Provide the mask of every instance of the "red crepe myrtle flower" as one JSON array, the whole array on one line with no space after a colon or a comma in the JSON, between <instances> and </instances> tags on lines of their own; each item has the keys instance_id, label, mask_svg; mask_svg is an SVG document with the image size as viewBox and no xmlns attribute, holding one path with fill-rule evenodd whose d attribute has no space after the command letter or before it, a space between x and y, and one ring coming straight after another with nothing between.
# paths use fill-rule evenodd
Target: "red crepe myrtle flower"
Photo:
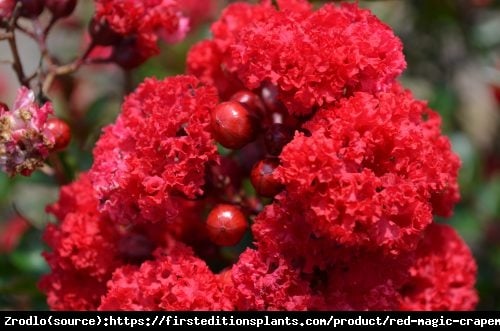
<instances>
[{"instance_id":1,"label":"red crepe myrtle flower","mask_svg":"<svg viewBox=\"0 0 500 331\"><path fill-rule=\"evenodd\" d=\"M53 252L43 253L52 271L49 275L44 276L40 283L40 287L47 295L48 306L56 310L89 310L96 309L100 301L100 296L104 294L106 282L110 277L115 268L121 264L118 252L119 230L109 219L99 213L97 209L98 202L95 198L91 183L87 175L82 175L80 179L68 186L62 188L58 202L48 207L47 211L55 215L60 222L53 224L49 224L44 233L44 239Z\"/></svg>"},{"instance_id":2,"label":"red crepe myrtle flower","mask_svg":"<svg viewBox=\"0 0 500 331\"><path fill-rule=\"evenodd\" d=\"M267 81L279 86L279 97L291 113L304 115L310 113L313 107L332 103L355 91L376 92L386 90L392 85L392 81L401 73L406 66L402 52L402 44L389 27L382 23L368 11L359 8L353 4L345 4L341 6L327 5L316 11L305 1L278 1L279 9L271 5L269 0L257 5L236 3L226 8L221 17L212 27L213 41L205 41L193 49L187 61L188 71L221 88L222 95L234 86L221 83L224 76L231 80L238 79L249 89L256 89ZM206 62L208 54L212 54L210 60Z\"/></svg>"},{"instance_id":3,"label":"red crepe myrtle flower","mask_svg":"<svg viewBox=\"0 0 500 331\"><path fill-rule=\"evenodd\" d=\"M407 309L473 309L478 297L473 288L475 267L470 253L456 235L432 223L434 215L448 216L459 197L457 183L458 159L451 151L449 140L440 134L440 116L394 82L405 66L400 43L388 27L357 5L326 5L315 11L305 0L278 1L278 10L267 0L258 5L236 3L228 7L212 28L214 39L195 45L188 56L188 71L199 77L179 76L163 80L147 79L125 101L116 123L105 129L94 150L94 166L76 182L62 189L59 202L48 208L59 220L47 229L46 238L53 251L45 255L53 271L40 282L52 309L150 310L232 309L243 310L384 310ZM238 101L247 111L256 108L260 122L254 140L222 157L217 153L216 142L223 143L211 125L210 115L221 103ZM213 244L210 211L221 205L239 205L241 219L250 218L255 248L233 255ZM244 190L253 166L270 157L275 166L267 178L278 186L267 199ZM124 22L109 20L110 26ZM87 199L76 201L83 194Z\"/></svg>"},{"instance_id":4,"label":"red crepe myrtle flower","mask_svg":"<svg viewBox=\"0 0 500 331\"><path fill-rule=\"evenodd\" d=\"M191 30L197 27L201 24L209 20L214 19L217 12L218 6L218 0L207 0L203 1L195 0L183 0L179 1L179 5L183 14L189 18L189 26Z\"/></svg>"},{"instance_id":5,"label":"red crepe myrtle flower","mask_svg":"<svg viewBox=\"0 0 500 331\"><path fill-rule=\"evenodd\" d=\"M261 255L258 251L247 249L240 257L239 261L232 267L231 272L232 283L235 288L233 294L235 298L235 308L239 310L306 310L311 307L315 299L307 281L301 279L299 270L292 267L287 261L282 258L275 259Z\"/></svg>"},{"instance_id":6,"label":"red crepe myrtle flower","mask_svg":"<svg viewBox=\"0 0 500 331\"><path fill-rule=\"evenodd\" d=\"M195 225L204 226L203 222L193 217L192 211L200 207L184 205L183 213L169 224L146 224L135 226L123 226L113 221L105 214L100 213L98 209L99 202L95 196L94 190L88 174L82 174L78 180L71 184L62 188L58 202L48 207L47 211L55 215L59 222L49 225L45 231L44 239L52 251L43 254L51 269L51 273L43 277L38 286L47 294L47 301L52 310L96 310L101 304L101 297L109 293L106 285L120 268L134 266L162 257L152 254L159 247L167 252L173 247L181 245L174 237L189 243L195 240L194 249L202 249L203 237L195 234L201 232Z\"/></svg>"},{"instance_id":7,"label":"red crepe myrtle flower","mask_svg":"<svg viewBox=\"0 0 500 331\"><path fill-rule=\"evenodd\" d=\"M98 24L105 25L124 39L117 38L115 45L117 48L115 55L123 55L124 52L131 52L130 59L126 62L117 62L127 68L132 68L142 63L150 57L159 54L159 49L157 43L159 36L166 41L172 43L183 39L188 29L188 19L182 16L181 12L176 0L147 0L143 1L125 0L96 0L96 11L94 21Z\"/></svg>"},{"instance_id":8,"label":"red crepe myrtle flower","mask_svg":"<svg viewBox=\"0 0 500 331\"><path fill-rule=\"evenodd\" d=\"M421 102L414 100L409 93L399 90L395 92L381 92L374 95L362 92L355 93L351 98L341 101L337 107L322 109L304 126L312 132L310 138L300 133L286 146L281 154L281 166L277 171L277 176L286 187L287 191L286 199L297 201L310 201L310 208L304 215L306 221L311 223L314 234L318 237L326 237L345 245L369 245L405 250L414 248L422 232L432 221L432 213L448 216L458 197L457 174L460 160L451 152L449 141L439 133L440 120L438 116Z\"/></svg>"},{"instance_id":9,"label":"red crepe myrtle flower","mask_svg":"<svg viewBox=\"0 0 500 331\"><path fill-rule=\"evenodd\" d=\"M18 92L14 105L10 111L4 106L0 105L0 169L5 172L10 176L18 174L28 176L43 164L44 159L48 156L55 143L55 139L53 135L47 127L48 115L53 113L52 104L48 102L41 106L36 103L34 93L26 87L21 87Z\"/></svg>"},{"instance_id":10,"label":"red crepe myrtle flower","mask_svg":"<svg viewBox=\"0 0 500 331\"><path fill-rule=\"evenodd\" d=\"M410 278L402 288L401 310L473 310L478 301L478 296L474 286L477 271L477 267L470 250L454 229L448 225L432 224L425 232L424 237L419 244L416 251L416 260L409 270Z\"/></svg>"},{"instance_id":11,"label":"red crepe myrtle flower","mask_svg":"<svg viewBox=\"0 0 500 331\"><path fill-rule=\"evenodd\" d=\"M218 101L214 88L200 86L198 80L192 77L180 76L162 81L149 79L139 86L137 90L127 98L122 108L122 112L115 124L106 128L94 151L95 162L90 172L100 203L100 210L108 212L113 220L124 223L133 222L158 222L175 217L179 211L179 199L186 197L192 200L203 193L204 175L208 161L217 161L215 142L211 139L209 113Z\"/></svg>"},{"instance_id":12,"label":"red crepe myrtle flower","mask_svg":"<svg viewBox=\"0 0 500 331\"><path fill-rule=\"evenodd\" d=\"M155 253L155 261L145 261L140 267L134 266L125 266L116 270L108 284L108 291L99 308L101 310L233 310L232 300L224 295L216 277L202 260L194 256L192 250L178 243L172 248L165 251L160 250Z\"/></svg>"}]
</instances>

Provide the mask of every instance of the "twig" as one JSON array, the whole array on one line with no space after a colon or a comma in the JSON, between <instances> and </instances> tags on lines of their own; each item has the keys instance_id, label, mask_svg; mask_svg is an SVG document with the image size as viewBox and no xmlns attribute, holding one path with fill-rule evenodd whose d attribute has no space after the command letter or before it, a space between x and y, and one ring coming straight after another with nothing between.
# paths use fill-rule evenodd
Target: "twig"
<instances>
[{"instance_id":1,"label":"twig","mask_svg":"<svg viewBox=\"0 0 500 331\"><path fill-rule=\"evenodd\" d=\"M57 17L53 16L52 17L49 23L46 27L43 33L45 35L43 36L47 36L49 32L57 21L58 19Z\"/></svg>"},{"instance_id":2,"label":"twig","mask_svg":"<svg viewBox=\"0 0 500 331\"><path fill-rule=\"evenodd\" d=\"M9 39L13 37L13 33L9 32L5 33L0 32L0 40L5 40Z\"/></svg>"},{"instance_id":3,"label":"twig","mask_svg":"<svg viewBox=\"0 0 500 331\"><path fill-rule=\"evenodd\" d=\"M32 21L35 40L38 43L41 54L41 58L46 60L50 68L57 65L57 61L49 52L46 41L47 36L45 31L49 32L50 28L50 23L45 30L41 25L39 19L35 19Z\"/></svg>"},{"instance_id":4,"label":"twig","mask_svg":"<svg viewBox=\"0 0 500 331\"><path fill-rule=\"evenodd\" d=\"M32 31L28 30L24 27L18 24L20 23L16 22L15 28L19 30L21 32L25 34L36 41L36 37L34 33Z\"/></svg>"},{"instance_id":5,"label":"twig","mask_svg":"<svg viewBox=\"0 0 500 331\"><path fill-rule=\"evenodd\" d=\"M16 25L15 23L18 17L20 6L21 8L21 2L17 2L16 6L14 10L7 29L7 33L12 33L11 38L7 39L12 52L13 60L12 66L16 74L21 85L27 86L30 83L26 79L24 73L19 53L17 46L16 37L14 31Z\"/></svg>"},{"instance_id":6,"label":"twig","mask_svg":"<svg viewBox=\"0 0 500 331\"><path fill-rule=\"evenodd\" d=\"M57 153L53 153L49 155L48 159L54 171L54 176L56 179L59 185L64 185L68 183L69 181L65 173L64 167L62 162Z\"/></svg>"},{"instance_id":7,"label":"twig","mask_svg":"<svg viewBox=\"0 0 500 331\"><path fill-rule=\"evenodd\" d=\"M55 78L59 76L70 74L78 70L80 66L86 63L86 59L90 54L93 49L96 45L94 43L90 43L83 55L74 61L68 64L56 67L49 72L42 85L42 91L46 96Z\"/></svg>"}]
</instances>

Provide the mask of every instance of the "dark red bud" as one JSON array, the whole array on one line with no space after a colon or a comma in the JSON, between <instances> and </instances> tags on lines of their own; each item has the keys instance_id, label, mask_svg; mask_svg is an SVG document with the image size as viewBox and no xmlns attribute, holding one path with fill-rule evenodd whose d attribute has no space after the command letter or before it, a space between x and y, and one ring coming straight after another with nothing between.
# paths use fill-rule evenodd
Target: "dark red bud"
<instances>
[{"instance_id":1,"label":"dark red bud","mask_svg":"<svg viewBox=\"0 0 500 331\"><path fill-rule=\"evenodd\" d=\"M14 0L0 0L0 20L5 19L3 20L7 20L10 18L15 7L16 1Z\"/></svg>"},{"instance_id":2,"label":"dark red bud","mask_svg":"<svg viewBox=\"0 0 500 331\"><path fill-rule=\"evenodd\" d=\"M281 191L283 187L279 181L274 178L273 174L275 170L279 165L279 161L276 159L267 158L258 162L253 168L251 172L250 179L252 184L259 195L267 197L273 197Z\"/></svg>"},{"instance_id":3,"label":"dark red bud","mask_svg":"<svg viewBox=\"0 0 500 331\"><path fill-rule=\"evenodd\" d=\"M67 123L57 118L52 118L47 121L47 128L55 138L55 144L52 151L59 151L64 149L68 146L71 139L71 130Z\"/></svg>"},{"instance_id":4,"label":"dark red bud","mask_svg":"<svg viewBox=\"0 0 500 331\"><path fill-rule=\"evenodd\" d=\"M271 125L264 135L264 140L268 153L272 155L276 156L280 154L284 146L290 142L293 137L293 131L286 126L282 124L275 124L277 123Z\"/></svg>"},{"instance_id":5,"label":"dark red bud","mask_svg":"<svg viewBox=\"0 0 500 331\"><path fill-rule=\"evenodd\" d=\"M248 226L245 216L239 208L233 205L225 204L219 204L212 209L208 216L206 226L210 240L216 244L222 246L232 246L238 243L244 235Z\"/></svg>"},{"instance_id":6,"label":"dark red bud","mask_svg":"<svg viewBox=\"0 0 500 331\"><path fill-rule=\"evenodd\" d=\"M263 120L265 113L264 105L261 100L256 94L246 90L243 90L236 93L232 96L230 100L238 102L242 104L248 110L251 115L256 117L259 120Z\"/></svg>"},{"instance_id":7,"label":"dark red bud","mask_svg":"<svg viewBox=\"0 0 500 331\"><path fill-rule=\"evenodd\" d=\"M55 18L61 18L69 16L74 10L77 4L77 0L45 0L45 4L46 6Z\"/></svg>"},{"instance_id":8,"label":"dark red bud","mask_svg":"<svg viewBox=\"0 0 500 331\"><path fill-rule=\"evenodd\" d=\"M235 149L239 149L255 139L257 131L257 124L255 119L244 106L237 102L233 101L228 101L218 105L211 111L211 121L212 133L216 141L226 148Z\"/></svg>"},{"instance_id":9,"label":"dark red bud","mask_svg":"<svg viewBox=\"0 0 500 331\"><path fill-rule=\"evenodd\" d=\"M286 112L286 109L283 104L278 98L279 92L278 87L269 82L265 82L261 88L261 97L264 104L267 109L268 109L269 113L275 112L282 113Z\"/></svg>"},{"instance_id":10,"label":"dark red bud","mask_svg":"<svg viewBox=\"0 0 500 331\"><path fill-rule=\"evenodd\" d=\"M31 18L33 18L37 17L43 12L45 0L17 0L21 3L20 16Z\"/></svg>"}]
</instances>

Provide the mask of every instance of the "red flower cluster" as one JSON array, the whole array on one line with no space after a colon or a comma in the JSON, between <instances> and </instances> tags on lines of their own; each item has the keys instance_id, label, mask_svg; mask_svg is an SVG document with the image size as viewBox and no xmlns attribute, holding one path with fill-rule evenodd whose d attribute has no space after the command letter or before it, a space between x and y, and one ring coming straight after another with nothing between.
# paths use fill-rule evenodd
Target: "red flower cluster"
<instances>
[{"instance_id":1,"label":"red flower cluster","mask_svg":"<svg viewBox=\"0 0 500 331\"><path fill-rule=\"evenodd\" d=\"M116 123L106 128L94 151L94 166L76 182L62 189L59 201L48 209L59 221L46 230L46 240L53 251L45 255L53 271L40 282L52 309L155 310L230 310L352 310L473 309L478 299L474 289L476 266L469 249L451 228L433 223L434 215L448 216L459 197L457 183L458 159L451 151L449 140L440 134L440 117L394 81L405 66L399 40L377 18L353 5L327 5L314 12L306 1L278 1L278 10L268 0L258 5L233 3L213 26L214 40L203 42L192 49L188 60L189 70L199 77L179 76L160 81L148 78L125 101ZM247 218L252 220L251 230L255 247L238 255L234 249L224 250L217 245L231 245L241 239L247 227ZM234 150L223 157L217 153L215 142ZM245 189L244 180L251 182L257 194Z\"/></svg>"},{"instance_id":2,"label":"red flower cluster","mask_svg":"<svg viewBox=\"0 0 500 331\"><path fill-rule=\"evenodd\" d=\"M193 49L188 58L188 67L190 72L221 88L221 93L227 93L234 85L221 82L227 79L233 80L238 79L248 89L258 88L265 80L279 87L280 93L279 97L291 113L299 115L306 115L311 113L313 107L332 103L355 91L376 92L386 90L392 85L392 81L401 73L406 66L402 52L402 44L394 35L391 29L382 23L368 11L360 9L355 4L345 4L339 7L327 5L316 11L304 1L278 1L279 10L272 6L270 1L265 1L261 6L239 3L229 6L223 13L221 19L212 26L213 41L204 41Z\"/></svg>"},{"instance_id":3,"label":"red flower cluster","mask_svg":"<svg viewBox=\"0 0 500 331\"><path fill-rule=\"evenodd\" d=\"M348 99L344 99L335 106L321 109L304 125L313 135L298 134L284 149L280 156L281 164L276 176L286 185L287 194L277 198L298 203L303 200L310 201L310 209L304 212L304 220L311 225L313 234L318 237L325 237L347 246L385 247L389 250L407 250L415 247L421 233L432 221L432 214L448 216L454 203L458 200L458 189L456 181L459 164L458 158L451 152L449 141L440 134L440 118L436 113L426 107L424 103L414 100L410 93L396 86L393 91L373 94L358 92Z\"/></svg>"},{"instance_id":4,"label":"red flower cluster","mask_svg":"<svg viewBox=\"0 0 500 331\"><path fill-rule=\"evenodd\" d=\"M409 270L410 278L401 289L402 297L401 308L405 310L473 310L478 302L478 297L473 285L476 277L477 267L469 249L453 228L446 225L431 224L426 230L423 238L416 249L416 260Z\"/></svg>"},{"instance_id":5,"label":"red flower cluster","mask_svg":"<svg viewBox=\"0 0 500 331\"><path fill-rule=\"evenodd\" d=\"M170 220L178 215L180 201L185 198L193 199L202 194L202 187L205 182L205 169L210 162L218 159L214 142L209 132L208 112L218 103L215 89L208 87L199 87L199 81L192 77L178 77L169 80L159 81L152 79L147 80L131 95L125 101L121 114L114 125L107 128L96 146L94 153L95 160L90 174L100 202L100 209L108 213L116 222L161 222Z\"/></svg>"},{"instance_id":6,"label":"red flower cluster","mask_svg":"<svg viewBox=\"0 0 500 331\"><path fill-rule=\"evenodd\" d=\"M149 58L159 53L157 42L159 36L168 42L175 42L184 38L188 28L188 19L182 16L176 0L146 0L142 1L126 0L96 0L96 11L93 24L91 28L91 33L98 44L109 45L114 45L114 60L123 67L130 68L137 66Z\"/></svg>"},{"instance_id":7,"label":"red flower cluster","mask_svg":"<svg viewBox=\"0 0 500 331\"><path fill-rule=\"evenodd\" d=\"M52 309L63 310L130 309L175 309L179 310L194 309L229 309L227 298L219 293L220 301L218 307L213 301L219 291L216 284L216 276L211 272L203 261L193 256L193 251L172 236L183 239L186 233L197 231L194 225L199 221L192 218L188 209L176 220L169 224L145 224L124 226L113 221L106 215L98 211L98 203L88 174L83 174L78 180L62 189L59 201L46 209L56 216L59 222L48 226L45 232L44 239L53 251L44 255L53 272L41 279L40 287L48 296L48 304ZM174 284L178 292L161 300L162 295L171 290ZM181 288L178 282L181 277L185 277L185 285ZM162 287L158 287L159 274L163 276ZM160 297L156 299L144 297L153 293ZM203 242L199 237L191 235L199 244ZM180 299L180 293L184 293L184 299ZM197 300L192 294L199 295ZM140 280L139 275L146 278ZM194 275L199 278L191 279Z\"/></svg>"},{"instance_id":8,"label":"red flower cluster","mask_svg":"<svg viewBox=\"0 0 500 331\"><path fill-rule=\"evenodd\" d=\"M100 310L228 310L233 308L230 297L225 296L216 276L210 271L205 262L194 256L192 250L179 243L175 243L173 248L155 251L155 261L145 261L141 266L125 266L115 271L112 278L108 283L108 293L102 299Z\"/></svg>"}]
</instances>

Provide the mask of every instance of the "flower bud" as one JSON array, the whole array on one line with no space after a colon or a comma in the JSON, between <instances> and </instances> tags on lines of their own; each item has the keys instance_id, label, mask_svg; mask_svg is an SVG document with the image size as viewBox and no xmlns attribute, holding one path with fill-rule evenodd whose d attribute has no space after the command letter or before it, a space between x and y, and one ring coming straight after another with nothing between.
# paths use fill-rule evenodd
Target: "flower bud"
<instances>
[{"instance_id":1,"label":"flower bud","mask_svg":"<svg viewBox=\"0 0 500 331\"><path fill-rule=\"evenodd\" d=\"M233 205L223 204L218 204L209 214L207 220L207 229L209 237L215 244L222 246L232 246L236 244L241 240L245 233L248 225L244 215L239 208Z\"/></svg>"},{"instance_id":2,"label":"flower bud","mask_svg":"<svg viewBox=\"0 0 500 331\"><path fill-rule=\"evenodd\" d=\"M70 128L67 123L57 118L52 118L47 121L47 129L53 136L55 140L54 147L53 145L52 151L59 151L64 149L68 146L71 139L71 132Z\"/></svg>"},{"instance_id":3,"label":"flower bud","mask_svg":"<svg viewBox=\"0 0 500 331\"><path fill-rule=\"evenodd\" d=\"M33 18L37 17L43 12L45 0L18 0L22 5L20 11L20 16L31 18Z\"/></svg>"},{"instance_id":4,"label":"flower bud","mask_svg":"<svg viewBox=\"0 0 500 331\"><path fill-rule=\"evenodd\" d=\"M267 197L273 197L281 191L282 187L281 183L276 179L274 178L273 174L274 170L279 166L279 160L267 158L260 161L254 166L251 172L250 179L252 184L259 195Z\"/></svg>"},{"instance_id":5,"label":"flower bud","mask_svg":"<svg viewBox=\"0 0 500 331\"><path fill-rule=\"evenodd\" d=\"M257 130L257 124L255 119L244 106L238 102L232 101L224 102L216 106L211 113L211 119L212 133L216 141L226 148L235 149L239 149L255 139Z\"/></svg>"},{"instance_id":6,"label":"flower bud","mask_svg":"<svg viewBox=\"0 0 500 331\"><path fill-rule=\"evenodd\" d=\"M74 10L77 4L77 0L45 0L45 4L46 6L52 14L54 18L61 18L69 16Z\"/></svg>"}]
</instances>

